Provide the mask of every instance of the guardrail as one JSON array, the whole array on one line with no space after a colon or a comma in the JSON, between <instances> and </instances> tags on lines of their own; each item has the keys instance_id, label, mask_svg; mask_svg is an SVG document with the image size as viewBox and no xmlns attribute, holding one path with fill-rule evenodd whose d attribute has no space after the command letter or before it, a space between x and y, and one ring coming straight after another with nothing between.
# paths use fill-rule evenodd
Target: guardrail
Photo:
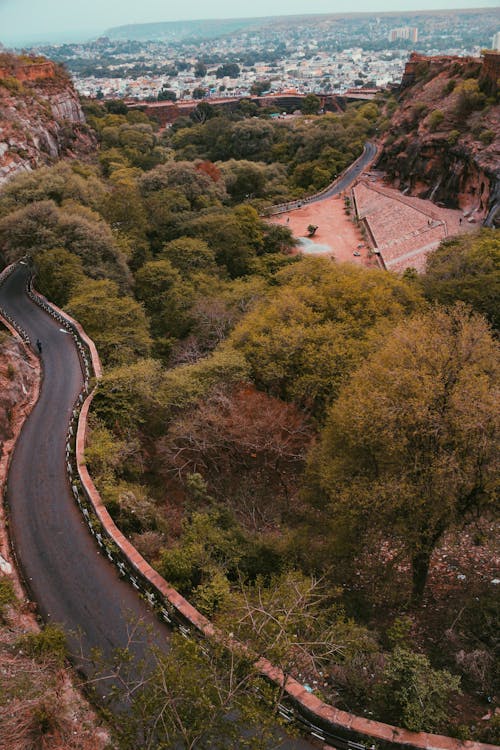
<instances>
[{"instance_id":1,"label":"guardrail","mask_svg":"<svg viewBox=\"0 0 500 750\"><path fill-rule=\"evenodd\" d=\"M26 291L30 298L72 334L79 352L84 378L83 388L74 405L66 437L66 468L72 493L92 534L102 551L116 567L120 575L127 578L163 621L177 628L184 637L200 635L209 637L222 636L211 623L161 577L144 559L118 529L104 505L85 465L84 451L88 411L95 392L92 377L101 378L102 369L96 348L79 323L35 291L30 277ZM477 742L463 742L446 736L414 732L354 715L326 704L293 678L287 677L267 660L260 658L255 665L263 677L284 689L284 702L278 709L283 719L298 724L313 737L343 750L371 750L376 747L387 748L414 748L420 750L499 750L495 746ZM0 285L7 277L0 273ZM234 647L246 648L233 640Z\"/></svg>"}]
</instances>

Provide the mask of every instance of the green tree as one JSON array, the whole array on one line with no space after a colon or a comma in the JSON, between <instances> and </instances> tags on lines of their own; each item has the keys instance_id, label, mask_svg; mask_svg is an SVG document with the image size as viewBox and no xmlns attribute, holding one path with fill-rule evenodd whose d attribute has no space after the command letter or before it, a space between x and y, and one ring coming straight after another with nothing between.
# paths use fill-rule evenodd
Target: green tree
<instances>
[{"instance_id":1,"label":"green tree","mask_svg":"<svg viewBox=\"0 0 500 750\"><path fill-rule=\"evenodd\" d=\"M146 424L149 432L153 433L155 426L162 417L162 404L159 399L158 392L163 376L161 365L157 360L142 358L136 362L132 363L128 362L113 368L106 369L93 402L93 412L119 435L132 435Z\"/></svg>"},{"instance_id":2,"label":"green tree","mask_svg":"<svg viewBox=\"0 0 500 750\"><path fill-rule=\"evenodd\" d=\"M162 259L145 263L136 274L136 296L143 303L151 321L152 331L155 336L164 337L180 337L186 333L190 326L189 309L193 301L192 288L182 278L178 270L174 268L170 261Z\"/></svg>"},{"instance_id":3,"label":"green tree","mask_svg":"<svg viewBox=\"0 0 500 750\"><path fill-rule=\"evenodd\" d=\"M417 604L423 596L433 549L448 528L494 504L499 419L497 410L499 361L498 348L484 319L458 306L448 311L437 308L413 318L393 331L385 344L364 363L345 386L330 411L312 467L317 474L316 503L323 496L329 518L334 518L340 541L347 539L353 549L362 534L369 536L375 530L402 546L411 562L413 599Z\"/></svg>"},{"instance_id":4,"label":"green tree","mask_svg":"<svg viewBox=\"0 0 500 750\"><path fill-rule=\"evenodd\" d=\"M234 63L225 63L219 67L216 72L216 78L230 77L231 78L238 78L240 74L240 68L238 64Z\"/></svg>"},{"instance_id":5,"label":"green tree","mask_svg":"<svg viewBox=\"0 0 500 750\"><path fill-rule=\"evenodd\" d=\"M257 96L261 96L265 92L269 92L271 85L271 80L261 80L253 83L250 90L252 95Z\"/></svg>"},{"instance_id":6,"label":"green tree","mask_svg":"<svg viewBox=\"0 0 500 750\"><path fill-rule=\"evenodd\" d=\"M188 277L197 271L213 272L216 270L215 257L215 253L204 240L185 237L179 237L178 239L170 241L164 245L160 254L159 259L163 259L167 260L184 276Z\"/></svg>"},{"instance_id":7,"label":"green tree","mask_svg":"<svg viewBox=\"0 0 500 750\"><path fill-rule=\"evenodd\" d=\"M422 654L412 652L397 646L387 659L381 682L376 691L382 714L382 718L401 725L412 731L421 732L445 731L447 727L450 696L460 691L460 678L452 675L446 670L437 670L432 668L427 657Z\"/></svg>"},{"instance_id":8,"label":"green tree","mask_svg":"<svg viewBox=\"0 0 500 750\"><path fill-rule=\"evenodd\" d=\"M206 76L207 72L207 66L201 61L197 61L194 68L194 73L195 77L202 78Z\"/></svg>"},{"instance_id":9,"label":"green tree","mask_svg":"<svg viewBox=\"0 0 500 750\"><path fill-rule=\"evenodd\" d=\"M243 538L241 532L228 512L215 510L194 512L190 518L184 520L182 536L178 544L162 551L158 567L159 572L178 590L185 595L193 594L196 599L199 586L206 592L206 588L215 574L225 577L236 578L238 566L243 554ZM228 585L221 588L229 593ZM214 613L205 611L210 615Z\"/></svg>"},{"instance_id":10,"label":"green tree","mask_svg":"<svg viewBox=\"0 0 500 750\"><path fill-rule=\"evenodd\" d=\"M147 198L164 189L175 189L179 196L188 199L191 209L198 210L213 205L217 205L226 196L223 182L214 179L204 171L197 168L195 164L185 161L178 161L160 165L146 173L140 181L140 187L143 194Z\"/></svg>"},{"instance_id":11,"label":"green tree","mask_svg":"<svg viewBox=\"0 0 500 750\"><path fill-rule=\"evenodd\" d=\"M500 328L500 313L498 302L500 295L500 247L495 230L483 229L479 235L457 237L445 241L433 252L429 254L425 273L421 278L424 293L429 300L445 304L450 304L459 300L470 304L473 308L487 317L495 328Z\"/></svg>"},{"instance_id":12,"label":"green tree","mask_svg":"<svg viewBox=\"0 0 500 750\"><path fill-rule=\"evenodd\" d=\"M157 97L158 101L171 101L175 102L177 98L176 91L163 87L159 92Z\"/></svg>"},{"instance_id":13,"label":"green tree","mask_svg":"<svg viewBox=\"0 0 500 750\"><path fill-rule=\"evenodd\" d=\"M84 282L85 276L81 259L64 248L55 248L46 250L38 254L36 260L36 277L35 282L37 289L58 306L64 307L76 288Z\"/></svg>"},{"instance_id":14,"label":"green tree","mask_svg":"<svg viewBox=\"0 0 500 750\"><path fill-rule=\"evenodd\" d=\"M64 201L74 201L82 205L98 209L106 191L105 183L98 177L96 168L76 162L71 163L61 162L53 166L40 168L33 172L25 172L17 175L3 186L0 201L0 207L13 210L38 201L52 200L60 207Z\"/></svg>"},{"instance_id":15,"label":"green tree","mask_svg":"<svg viewBox=\"0 0 500 750\"><path fill-rule=\"evenodd\" d=\"M118 282L123 287L128 286L129 274L124 257L120 252L109 226L95 213L81 206L76 205L59 209L53 201L42 201L30 204L7 215L0 222L0 251L6 260L11 262L18 259L27 253L35 258L45 250L62 247L81 258L85 273L94 278L105 276Z\"/></svg>"},{"instance_id":16,"label":"green tree","mask_svg":"<svg viewBox=\"0 0 500 750\"><path fill-rule=\"evenodd\" d=\"M340 386L363 356L374 346L374 330L388 329L406 313L412 311L419 303L418 295L408 284L392 276L357 268L348 264L337 265L323 259L305 258L275 275L272 299L263 302L250 312L235 330L231 339L235 347L243 353L250 366L255 384L286 400L293 400L312 410L319 419L323 419L325 406L337 395Z\"/></svg>"},{"instance_id":17,"label":"green tree","mask_svg":"<svg viewBox=\"0 0 500 750\"><path fill-rule=\"evenodd\" d=\"M139 357L147 356L150 350L151 344L146 317L142 306L130 297L120 295L118 287L113 281L87 281L83 287L78 288L67 304L67 309L82 325L87 333L94 341L105 364L112 365L135 361Z\"/></svg>"},{"instance_id":18,"label":"green tree","mask_svg":"<svg viewBox=\"0 0 500 750\"><path fill-rule=\"evenodd\" d=\"M259 218L254 209L250 207L237 207L242 209L249 208L250 212L243 210L238 213L238 209L208 214L195 219L185 226L185 233L205 241L215 254L217 265L225 266L230 276L234 278L249 273L252 267L251 263L263 241L263 232Z\"/></svg>"},{"instance_id":19,"label":"green tree","mask_svg":"<svg viewBox=\"0 0 500 750\"><path fill-rule=\"evenodd\" d=\"M244 654L228 650L212 639L205 639L204 647L193 639L186 640L181 635L173 633L167 654L154 647L149 649L151 669L144 665L143 672L138 674L137 665L126 650L116 654L112 664L103 668L105 676L113 676L123 684L123 694L130 704L117 723L118 742L121 750L136 750L138 735L144 748L183 748L190 750L213 747L237 747L252 750L271 750L276 744L276 692L260 680L253 665Z\"/></svg>"},{"instance_id":20,"label":"green tree","mask_svg":"<svg viewBox=\"0 0 500 750\"><path fill-rule=\"evenodd\" d=\"M304 97L301 106L302 113L306 115L317 114L320 108L321 104L319 97L314 94L309 94Z\"/></svg>"}]
</instances>

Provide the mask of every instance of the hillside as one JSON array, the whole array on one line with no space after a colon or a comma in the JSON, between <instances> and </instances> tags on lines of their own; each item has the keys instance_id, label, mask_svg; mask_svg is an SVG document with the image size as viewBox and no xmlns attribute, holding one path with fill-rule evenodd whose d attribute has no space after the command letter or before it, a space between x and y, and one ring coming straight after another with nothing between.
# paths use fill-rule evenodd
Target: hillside
<instances>
[{"instance_id":1,"label":"hillside","mask_svg":"<svg viewBox=\"0 0 500 750\"><path fill-rule=\"evenodd\" d=\"M395 186L414 195L473 213L480 219L488 216L487 223L496 227L500 222L499 208L500 190L500 107L497 88L500 60L499 53L486 53L484 58L426 57L413 53L407 65L396 104L389 105L390 119L383 142L383 150L379 163Z\"/></svg>"},{"instance_id":2,"label":"hillside","mask_svg":"<svg viewBox=\"0 0 500 750\"><path fill-rule=\"evenodd\" d=\"M215 114L210 106L159 134L145 115L115 103L87 103L86 112L100 142L94 166L68 161L14 177L0 192L0 266L30 254L37 269L36 288L78 320L95 343L104 368L89 419L85 462L112 519L141 555L204 616L304 682L336 708L417 731L447 733L470 740L497 741L495 661L498 616L495 497L498 448L498 347L483 313L494 321L499 244L492 229L445 241L427 273L399 275L357 265L358 253L340 263L339 241L331 237L335 260L293 254L292 221L274 225L261 218L272 203L309 203L304 197L323 188L361 153L364 143L384 133L428 149L446 115L396 129L413 103L403 91L399 102L384 96L341 113L279 120L256 115L252 106ZM150 682L166 721L157 724L147 688L134 691L134 706L118 722L122 738L141 719L155 734L148 747L184 747L178 726L170 733L180 702L165 700L165 688L175 681ZM176 667L167 675L187 677L181 697L189 732L201 726L197 698L206 695L198 666ZM404 235L421 231L438 243L443 224L420 210L417 226L408 217L409 197L399 194L395 211ZM480 87L481 62L470 63L481 96L481 118L495 109ZM345 195L337 212L359 232L350 198ZM473 126L457 121L455 145L466 143ZM433 193L435 175L425 175L414 189ZM298 212L298 234L310 233L312 218ZM404 83L418 91L422 69ZM397 192L376 186L373 173L365 181L382 194ZM457 210L456 225L475 229ZM390 138L386 134L383 156L390 163ZM403 704L399 685L411 686ZM224 671L215 663L215 686ZM316 235L329 231L319 219ZM393 238L379 236L381 247Z\"/></svg>"},{"instance_id":3,"label":"hillside","mask_svg":"<svg viewBox=\"0 0 500 750\"><path fill-rule=\"evenodd\" d=\"M63 69L44 58L18 57L8 54L0 54L0 184L19 172L29 171L45 164L50 164L65 156L84 156L95 149L95 139L87 127L77 94L69 78Z\"/></svg>"}]
</instances>

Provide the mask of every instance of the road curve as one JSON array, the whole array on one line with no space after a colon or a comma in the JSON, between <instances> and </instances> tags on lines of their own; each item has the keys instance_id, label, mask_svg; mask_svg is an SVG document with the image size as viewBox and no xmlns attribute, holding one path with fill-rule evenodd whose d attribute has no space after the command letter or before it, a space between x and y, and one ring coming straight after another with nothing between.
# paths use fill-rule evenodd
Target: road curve
<instances>
[{"instance_id":1,"label":"road curve","mask_svg":"<svg viewBox=\"0 0 500 750\"><path fill-rule=\"evenodd\" d=\"M92 648L98 648L108 655L114 648L127 646L131 622L142 620L145 624L154 625L157 642L166 642L170 631L157 620L154 614L119 575L106 557L100 554L70 491L65 464L66 434L73 405L83 385L82 370L73 338L61 329L59 324L30 300L24 291L29 271L21 266L0 286L0 305L26 330L32 341L39 339L42 343L43 377L39 399L23 428L14 451L8 476L7 499L9 505L11 539L26 583L43 619L60 623L68 635L68 641L72 654L81 651L88 657ZM83 672L88 671L82 662Z\"/></svg>"},{"instance_id":2,"label":"road curve","mask_svg":"<svg viewBox=\"0 0 500 750\"><path fill-rule=\"evenodd\" d=\"M0 287L0 305L28 334L32 342L38 339L42 342L43 379L39 399L23 428L13 454L8 477L7 496L10 512L10 534L17 559L29 590L44 621L61 623L67 635L69 647L79 668L88 676L92 676L91 655L93 649L98 649L109 656L116 648L128 646L132 623L141 621L148 629L149 640L165 647L170 631L157 618L131 586L121 578L107 557L101 555L74 500L67 478L65 459L66 435L73 406L83 384L82 372L74 339L26 296L25 287L29 274L27 267L19 266ZM311 750L317 746L304 739L283 739L280 747L284 750ZM131 645L139 657L143 655L145 645L140 642Z\"/></svg>"},{"instance_id":3,"label":"road curve","mask_svg":"<svg viewBox=\"0 0 500 750\"><path fill-rule=\"evenodd\" d=\"M319 195L311 197L308 202L318 202L339 194L350 186L364 170L367 166L374 158L377 152L377 148L373 143L367 142L364 147L362 155L349 167L345 171L331 186Z\"/></svg>"},{"instance_id":4,"label":"road curve","mask_svg":"<svg viewBox=\"0 0 500 750\"><path fill-rule=\"evenodd\" d=\"M377 153L377 147L374 143L366 142L362 154L348 167L344 171L344 172L322 191L311 196L298 199L277 205L271 207L269 215L284 213L298 209L307 204L323 201L336 195L348 189L359 176L374 159Z\"/></svg>"}]
</instances>

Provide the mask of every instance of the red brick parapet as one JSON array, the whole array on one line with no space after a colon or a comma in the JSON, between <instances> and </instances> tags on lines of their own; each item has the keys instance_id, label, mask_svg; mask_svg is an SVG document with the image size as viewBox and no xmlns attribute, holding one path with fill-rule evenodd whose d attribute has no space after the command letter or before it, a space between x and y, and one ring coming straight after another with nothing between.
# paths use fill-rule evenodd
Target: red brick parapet
<instances>
[{"instance_id":1,"label":"red brick parapet","mask_svg":"<svg viewBox=\"0 0 500 750\"><path fill-rule=\"evenodd\" d=\"M261 657L255 665L262 676L284 688L284 692L299 713L321 730L355 734L358 741L371 743L376 742L387 747L396 746L421 750L495 750L495 746L477 742L464 742L450 737L425 733L417 733L345 712L325 703L293 678L284 676L283 672ZM94 388L84 400L79 414L76 439L76 459L80 481L99 521L109 538L116 546L131 568L177 611L183 620L205 636L219 638L229 645L228 639L206 618L160 576L139 553L116 526L105 506L87 470L84 455L88 413L95 392ZM101 376L102 370L96 347L78 322L37 294L40 299L71 325L89 348L95 375L98 380ZM242 644L233 640L234 648L246 650Z\"/></svg>"}]
</instances>

